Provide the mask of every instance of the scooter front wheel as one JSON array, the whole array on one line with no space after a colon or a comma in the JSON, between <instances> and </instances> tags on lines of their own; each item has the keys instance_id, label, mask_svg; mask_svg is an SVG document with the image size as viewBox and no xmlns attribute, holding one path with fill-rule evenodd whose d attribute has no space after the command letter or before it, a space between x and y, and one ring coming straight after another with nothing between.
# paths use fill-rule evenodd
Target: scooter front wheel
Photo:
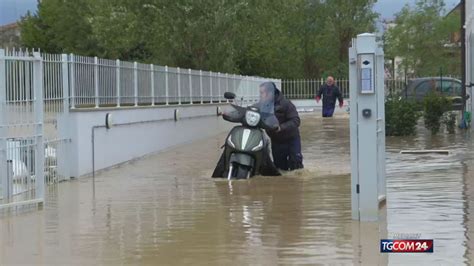
<instances>
[{"instance_id":1,"label":"scooter front wheel","mask_svg":"<svg viewBox=\"0 0 474 266\"><path fill-rule=\"evenodd\" d=\"M242 165L236 165L235 173L235 177L238 179L246 179L250 178L251 171L252 170L247 167Z\"/></svg>"}]
</instances>

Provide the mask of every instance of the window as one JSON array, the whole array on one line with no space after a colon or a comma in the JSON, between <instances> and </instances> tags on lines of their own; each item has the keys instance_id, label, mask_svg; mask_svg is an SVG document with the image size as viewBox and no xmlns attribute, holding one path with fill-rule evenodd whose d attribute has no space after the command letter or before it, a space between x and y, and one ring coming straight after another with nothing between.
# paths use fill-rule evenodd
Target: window
<instances>
[{"instance_id":1,"label":"window","mask_svg":"<svg viewBox=\"0 0 474 266\"><path fill-rule=\"evenodd\" d=\"M439 80L437 83L437 90L441 92L443 95L448 96L460 96L462 92L461 84L458 81L454 80ZM438 85L441 83L441 86Z\"/></svg>"},{"instance_id":2,"label":"window","mask_svg":"<svg viewBox=\"0 0 474 266\"><path fill-rule=\"evenodd\" d=\"M462 94L462 87L461 83L457 82L454 82L453 85L454 92L455 96L461 96Z\"/></svg>"},{"instance_id":3,"label":"window","mask_svg":"<svg viewBox=\"0 0 474 266\"><path fill-rule=\"evenodd\" d=\"M421 99L425 97L429 92L434 90L435 88L435 80L424 80L426 81L422 81L415 89L415 95L417 99Z\"/></svg>"}]
</instances>

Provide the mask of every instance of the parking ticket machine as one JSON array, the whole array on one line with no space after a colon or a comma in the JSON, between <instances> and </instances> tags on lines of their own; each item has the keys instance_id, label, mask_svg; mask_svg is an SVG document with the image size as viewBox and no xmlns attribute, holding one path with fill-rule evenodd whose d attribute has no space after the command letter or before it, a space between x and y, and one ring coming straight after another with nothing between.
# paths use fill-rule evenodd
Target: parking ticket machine
<instances>
[{"instance_id":1,"label":"parking ticket machine","mask_svg":"<svg viewBox=\"0 0 474 266\"><path fill-rule=\"evenodd\" d=\"M378 221L379 205L385 201L386 188L385 179L385 123L384 100L384 57L382 48L376 39L376 35L371 33L359 34L352 42L352 46L349 48L350 102L350 132L351 154L351 182L352 204L352 219L363 221Z\"/></svg>"}]
</instances>

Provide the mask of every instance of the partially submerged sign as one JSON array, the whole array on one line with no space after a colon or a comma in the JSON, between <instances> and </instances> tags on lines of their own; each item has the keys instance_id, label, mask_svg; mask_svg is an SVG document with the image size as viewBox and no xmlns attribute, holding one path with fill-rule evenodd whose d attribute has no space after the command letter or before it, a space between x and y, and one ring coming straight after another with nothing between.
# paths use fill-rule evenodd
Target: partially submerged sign
<instances>
[{"instance_id":1,"label":"partially submerged sign","mask_svg":"<svg viewBox=\"0 0 474 266\"><path fill-rule=\"evenodd\" d=\"M403 150L399 152L402 154L438 154L449 155L449 150Z\"/></svg>"}]
</instances>

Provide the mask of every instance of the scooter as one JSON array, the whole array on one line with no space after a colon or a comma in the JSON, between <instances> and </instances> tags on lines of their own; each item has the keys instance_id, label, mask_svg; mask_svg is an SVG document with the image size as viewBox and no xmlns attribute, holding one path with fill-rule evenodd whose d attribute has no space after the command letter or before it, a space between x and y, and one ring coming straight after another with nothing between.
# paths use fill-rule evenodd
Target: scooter
<instances>
[{"instance_id":1,"label":"scooter","mask_svg":"<svg viewBox=\"0 0 474 266\"><path fill-rule=\"evenodd\" d=\"M222 114L224 120L233 123L240 123L240 126L235 126L230 132L227 137L224 145L225 149L222 160L224 160L224 173L222 177L227 177L227 179L247 179L255 175L261 174L262 167L271 168L269 175L279 175L279 171L272 169L273 165L269 156L268 151L269 140L265 136L264 130L276 130L279 125L278 121L273 113L269 113L261 112L257 106L242 107L232 103L228 111ZM235 99L236 95L230 92L225 92L224 97L229 100ZM272 164L270 166L262 164Z\"/></svg>"}]
</instances>

